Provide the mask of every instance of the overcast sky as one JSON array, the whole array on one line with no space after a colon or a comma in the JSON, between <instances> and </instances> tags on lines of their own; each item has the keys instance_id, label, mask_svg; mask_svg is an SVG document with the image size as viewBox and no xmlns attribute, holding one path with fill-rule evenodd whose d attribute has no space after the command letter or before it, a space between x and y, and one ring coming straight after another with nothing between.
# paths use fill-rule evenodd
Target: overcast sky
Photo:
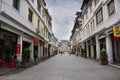
<instances>
[{"instance_id":1,"label":"overcast sky","mask_svg":"<svg viewBox=\"0 0 120 80\"><path fill-rule=\"evenodd\" d=\"M74 24L74 20L76 11L80 11L80 10L82 3L83 0L45 0L46 2L47 8L52 18L53 34L54 32L55 37L59 39L60 40L66 40L66 39L68 40L71 35L71 31L73 27Z\"/></svg>"}]
</instances>

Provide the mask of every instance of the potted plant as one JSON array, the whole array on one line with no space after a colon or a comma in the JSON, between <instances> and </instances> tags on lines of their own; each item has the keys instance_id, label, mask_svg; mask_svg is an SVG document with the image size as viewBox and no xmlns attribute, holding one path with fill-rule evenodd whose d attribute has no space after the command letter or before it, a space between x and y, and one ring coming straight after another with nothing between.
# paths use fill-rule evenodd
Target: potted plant
<instances>
[{"instance_id":1,"label":"potted plant","mask_svg":"<svg viewBox=\"0 0 120 80\"><path fill-rule=\"evenodd\" d=\"M30 54L31 50L29 48L25 48L27 49L24 49L23 55L21 56L23 56L22 59L21 65L22 67L26 67L28 62L29 62Z\"/></svg>"},{"instance_id":2,"label":"potted plant","mask_svg":"<svg viewBox=\"0 0 120 80\"><path fill-rule=\"evenodd\" d=\"M15 68L16 66L15 61L15 57L14 56L16 55L12 55L10 56L10 60L9 67L11 68Z\"/></svg>"},{"instance_id":3,"label":"potted plant","mask_svg":"<svg viewBox=\"0 0 120 80\"><path fill-rule=\"evenodd\" d=\"M21 63L21 67L24 67L22 68L27 67L27 62L25 58L23 58Z\"/></svg>"},{"instance_id":4,"label":"potted plant","mask_svg":"<svg viewBox=\"0 0 120 80\"><path fill-rule=\"evenodd\" d=\"M108 63L108 58L105 48L102 48L102 49L100 53L100 58L102 66L103 65L107 65Z\"/></svg>"},{"instance_id":5,"label":"potted plant","mask_svg":"<svg viewBox=\"0 0 120 80\"><path fill-rule=\"evenodd\" d=\"M84 48L81 48L81 56L87 58L86 51Z\"/></svg>"}]
</instances>

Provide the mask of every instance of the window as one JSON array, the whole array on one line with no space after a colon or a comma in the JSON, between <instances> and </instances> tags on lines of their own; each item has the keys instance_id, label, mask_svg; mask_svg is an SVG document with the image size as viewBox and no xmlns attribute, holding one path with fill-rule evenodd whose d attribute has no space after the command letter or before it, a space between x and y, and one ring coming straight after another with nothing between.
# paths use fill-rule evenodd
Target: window
<instances>
[{"instance_id":1,"label":"window","mask_svg":"<svg viewBox=\"0 0 120 80\"><path fill-rule=\"evenodd\" d=\"M13 0L13 7L18 10L19 8L19 0Z\"/></svg>"},{"instance_id":2,"label":"window","mask_svg":"<svg viewBox=\"0 0 120 80\"><path fill-rule=\"evenodd\" d=\"M90 26L88 24L87 28L88 26L88 35L90 32Z\"/></svg>"},{"instance_id":3,"label":"window","mask_svg":"<svg viewBox=\"0 0 120 80\"><path fill-rule=\"evenodd\" d=\"M86 21L88 18L88 11L86 11Z\"/></svg>"},{"instance_id":4,"label":"window","mask_svg":"<svg viewBox=\"0 0 120 80\"><path fill-rule=\"evenodd\" d=\"M101 23L103 21L103 17L102 8L97 12L96 17L97 24Z\"/></svg>"},{"instance_id":5,"label":"window","mask_svg":"<svg viewBox=\"0 0 120 80\"><path fill-rule=\"evenodd\" d=\"M44 16L44 8L42 11L42 19Z\"/></svg>"},{"instance_id":6,"label":"window","mask_svg":"<svg viewBox=\"0 0 120 80\"><path fill-rule=\"evenodd\" d=\"M91 32L93 30L92 27L93 29L92 21L90 23L90 28Z\"/></svg>"},{"instance_id":7,"label":"window","mask_svg":"<svg viewBox=\"0 0 120 80\"><path fill-rule=\"evenodd\" d=\"M29 8L28 19L31 23L32 21L33 13Z\"/></svg>"},{"instance_id":8,"label":"window","mask_svg":"<svg viewBox=\"0 0 120 80\"><path fill-rule=\"evenodd\" d=\"M94 0L95 5L97 5L100 0Z\"/></svg>"},{"instance_id":9,"label":"window","mask_svg":"<svg viewBox=\"0 0 120 80\"><path fill-rule=\"evenodd\" d=\"M40 20L38 18L38 28L40 25Z\"/></svg>"},{"instance_id":10,"label":"window","mask_svg":"<svg viewBox=\"0 0 120 80\"><path fill-rule=\"evenodd\" d=\"M115 9L114 0L111 0L108 5L108 10L109 16L110 16L115 13Z\"/></svg>"},{"instance_id":11,"label":"window","mask_svg":"<svg viewBox=\"0 0 120 80\"><path fill-rule=\"evenodd\" d=\"M90 12L92 13L93 10L92 5L92 1L90 4Z\"/></svg>"},{"instance_id":12,"label":"window","mask_svg":"<svg viewBox=\"0 0 120 80\"><path fill-rule=\"evenodd\" d=\"M36 30L37 33L40 33L40 20L38 18L38 22Z\"/></svg>"},{"instance_id":13,"label":"window","mask_svg":"<svg viewBox=\"0 0 120 80\"><path fill-rule=\"evenodd\" d=\"M84 24L84 18L83 16L82 24Z\"/></svg>"},{"instance_id":14,"label":"window","mask_svg":"<svg viewBox=\"0 0 120 80\"><path fill-rule=\"evenodd\" d=\"M92 24L93 28L94 30L94 28L94 18L92 23L93 25Z\"/></svg>"},{"instance_id":15,"label":"window","mask_svg":"<svg viewBox=\"0 0 120 80\"><path fill-rule=\"evenodd\" d=\"M37 0L37 8L40 13L41 11L41 6L39 1Z\"/></svg>"}]
</instances>

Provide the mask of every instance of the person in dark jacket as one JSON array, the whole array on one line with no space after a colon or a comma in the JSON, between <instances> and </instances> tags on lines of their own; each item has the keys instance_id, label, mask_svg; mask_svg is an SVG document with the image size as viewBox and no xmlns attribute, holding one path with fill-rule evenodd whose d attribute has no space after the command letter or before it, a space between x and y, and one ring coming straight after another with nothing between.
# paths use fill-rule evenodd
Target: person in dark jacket
<instances>
[{"instance_id":1,"label":"person in dark jacket","mask_svg":"<svg viewBox=\"0 0 120 80\"><path fill-rule=\"evenodd\" d=\"M37 63L37 51L35 49L34 56L34 60L36 66Z\"/></svg>"}]
</instances>

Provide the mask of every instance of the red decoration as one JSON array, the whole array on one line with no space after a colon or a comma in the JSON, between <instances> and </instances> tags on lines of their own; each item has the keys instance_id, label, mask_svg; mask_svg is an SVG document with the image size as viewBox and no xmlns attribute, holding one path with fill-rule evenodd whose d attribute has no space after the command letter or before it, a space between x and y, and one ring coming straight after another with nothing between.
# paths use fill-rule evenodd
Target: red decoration
<instances>
[{"instance_id":1,"label":"red decoration","mask_svg":"<svg viewBox=\"0 0 120 80\"><path fill-rule=\"evenodd\" d=\"M20 54L20 44L17 44L16 47L16 54Z\"/></svg>"},{"instance_id":2,"label":"red decoration","mask_svg":"<svg viewBox=\"0 0 120 80\"><path fill-rule=\"evenodd\" d=\"M116 40L120 40L120 37L114 37L114 36L112 37Z\"/></svg>"},{"instance_id":3,"label":"red decoration","mask_svg":"<svg viewBox=\"0 0 120 80\"><path fill-rule=\"evenodd\" d=\"M10 62L10 63L9 67L12 68L16 68L15 63L16 62Z\"/></svg>"},{"instance_id":4,"label":"red decoration","mask_svg":"<svg viewBox=\"0 0 120 80\"><path fill-rule=\"evenodd\" d=\"M1 60L1 66L4 67L6 66L6 62L3 60Z\"/></svg>"},{"instance_id":5,"label":"red decoration","mask_svg":"<svg viewBox=\"0 0 120 80\"><path fill-rule=\"evenodd\" d=\"M34 45L38 45L39 40L36 36L34 39Z\"/></svg>"},{"instance_id":6,"label":"red decoration","mask_svg":"<svg viewBox=\"0 0 120 80\"><path fill-rule=\"evenodd\" d=\"M116 40L120 40L120 26L113 26L112 31L113 29L113 38Z\"/></svg>"}]
</instances>

